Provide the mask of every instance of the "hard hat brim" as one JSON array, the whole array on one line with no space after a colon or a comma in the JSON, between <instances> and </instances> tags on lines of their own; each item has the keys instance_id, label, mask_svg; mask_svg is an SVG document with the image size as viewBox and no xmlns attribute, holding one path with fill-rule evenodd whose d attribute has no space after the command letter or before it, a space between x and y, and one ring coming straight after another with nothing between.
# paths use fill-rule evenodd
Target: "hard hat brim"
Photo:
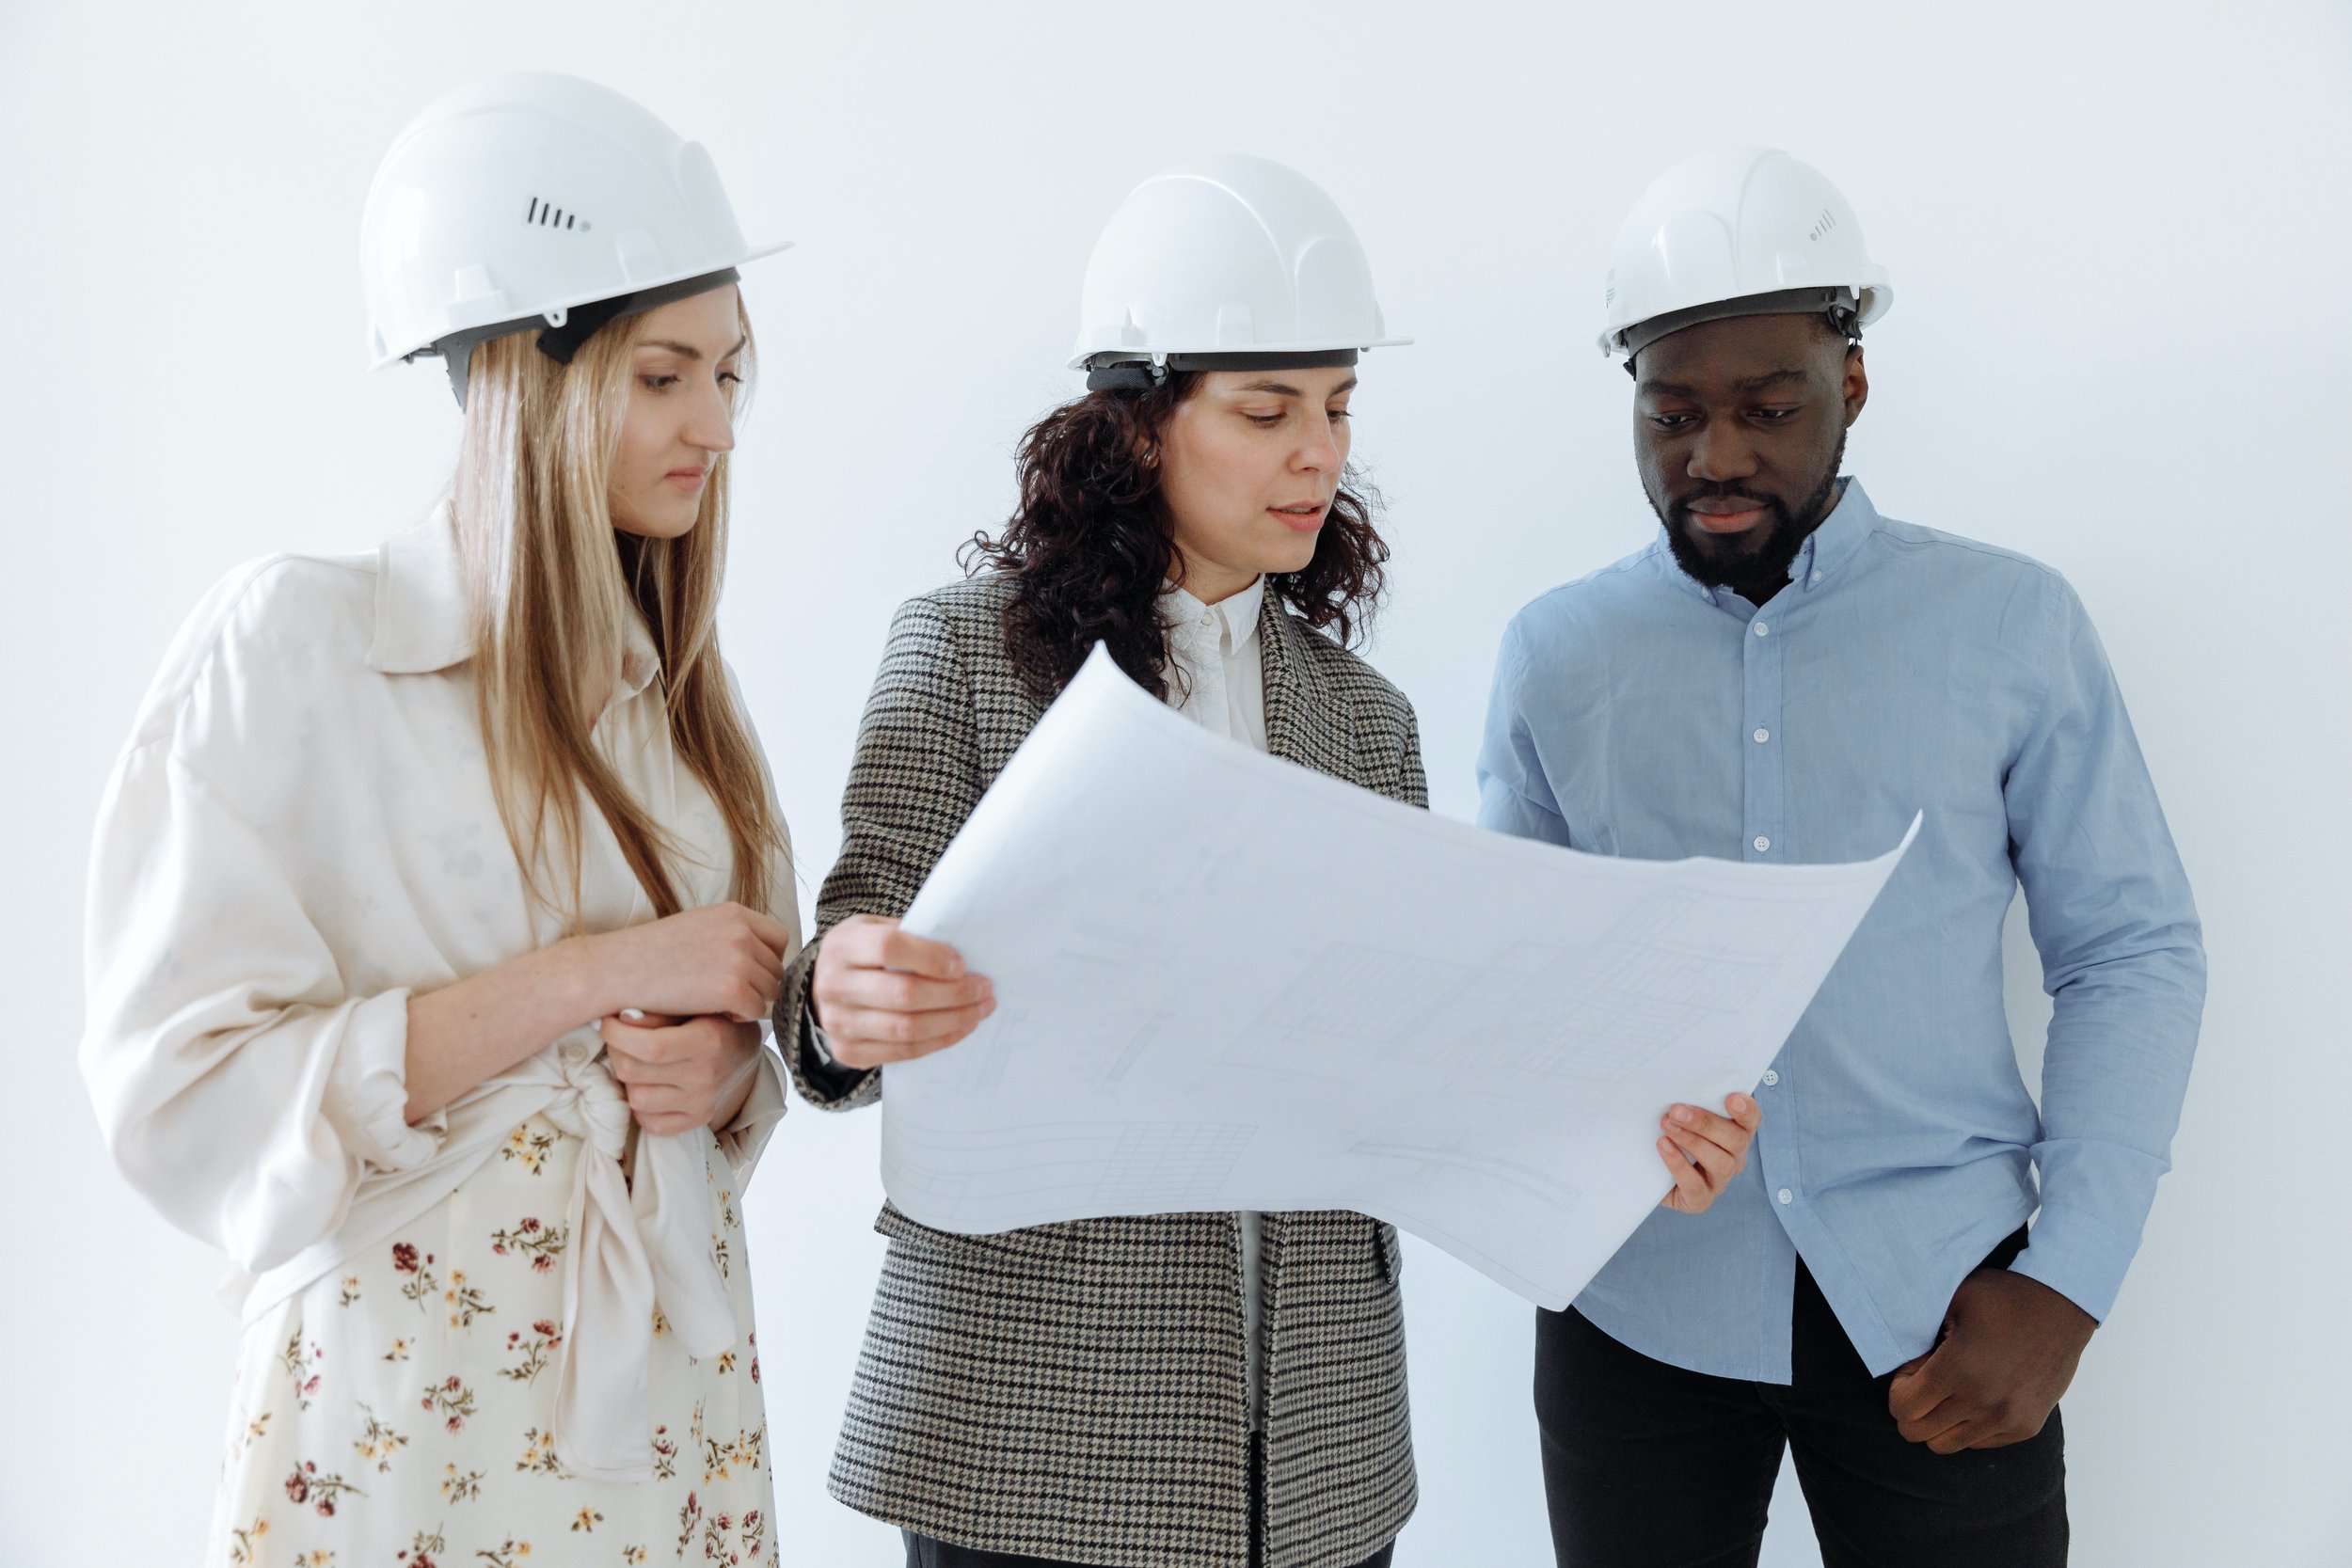
<instances>
[{"instance_id":1,"label":"hard hat brim","mask_svg":"<svg viewBox=\"0 0 2352 1568\"><path fill-rule=\"evenodd\" d=\"M1409 345L1415 341L1408 337L1390 337L1367 341L1354 338L1308 341L1266 344L1204 343L1155 345L1149 350L1114 346L1086 347L1066 363L1071 371L1086 371L1095 361L1137 360L1160 360L1175 356L1244 354L1273 356L1300 356L1347 350L1363 350Z\"/></svg>"},{"instance_id":2,"label":"hard hat brim","mask_svg":"<svg viewBox=\"0 0 2352 1568\"><path fill-rule=\"evenodd\" d=\"M771 256L794 247L796 241L787 240L749 248L735 257L703 261L677 269L664 270L642 279L631 279L628 288L618 291L606 288L586 291L574 297L558 298L525 319L515 330L530 330L528 323L541 320L548 315L624 294L654 290ZM430 340L388 352L372 362L371 371L436 352L435 343L440 340Z\"/></svg>"}]
</instances>

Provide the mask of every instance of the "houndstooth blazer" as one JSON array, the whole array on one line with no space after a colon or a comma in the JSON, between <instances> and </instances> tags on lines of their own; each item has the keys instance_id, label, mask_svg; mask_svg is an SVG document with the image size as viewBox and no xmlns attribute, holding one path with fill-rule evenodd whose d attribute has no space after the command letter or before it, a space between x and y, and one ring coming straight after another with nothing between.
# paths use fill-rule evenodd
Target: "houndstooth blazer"
<instances>
[{"instance_id":1,"label":"houndstooth blazer","mask_svg":"<svg viewBox=\"0 0 2352 1568\"><path fill-rule=\"evenodd\" d=\"M1065 1222L991 1236L958 1236L923 1227L886 1204L876 1225L890 1241L829 1482L835 1498L882 1520L960 1544L1117 1568L1244 1568L1249 1554L1239 1226L1225 1212ZM1399 1531L1415 1506L1395 1231L1354 1212L1268 1213L1263 1226L1264 1568L1333 1568L1368 1557ZM821 932L851 914L900 915L967 816L1041 715L1005 651L999 619L1009 583L993 575L910 600L897 614L865 716L843 804L844 847L818 901L818 932L788 973L775 1020L796 1085L817 1106L844 1110L877 1100L882 1080L812 1060L802 1019ZM1293 617L1268 594L1259 626L1269 748L1274 754L1417 806L1427 804L1414 714L1403 695L1359 659Z\"/></svg>"}]
</instances>

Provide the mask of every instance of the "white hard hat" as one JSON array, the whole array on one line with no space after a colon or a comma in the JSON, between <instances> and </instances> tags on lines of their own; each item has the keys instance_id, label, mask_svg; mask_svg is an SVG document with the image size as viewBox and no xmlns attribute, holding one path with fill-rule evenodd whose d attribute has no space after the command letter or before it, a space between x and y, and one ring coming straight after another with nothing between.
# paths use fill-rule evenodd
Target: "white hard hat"
<instances>
[{"instance_id":1,"label":"white hard hat","mask_svg":"<svg viewBox=\"0 0 2352 1568\"><path fill-rule=\"evenodd\" d=\"M789 243L747 245L709 155L636 103L602 86L551 71L501 75L456 89L428 105L400 133L374 177L361 223L362 270L375 366L435 352L448 356L463 402L462 354L489 337L537 326L564 327L577 306L619 301L596 322L689 293L718 284L739 263L786 248Z\"/></svg>"},{"instance_id":2,"label":"white hard hat","mask_svg":"<svg viewBox=\"0 0 2352 1568\"><path fill-rule=\"evenodd\" d=\"M1362 245L1338 207L1322 189L1292 168L1260 158L1229 154L1160 172L1133 190L1102 232L1089 260L1082 297L1080 332L1071 368L1095 371L1123 363L1186 369L1237 368L1232 361L1328 356L1332 363L1352 363L1356 351L1409 342L1387 332Z\"/></svg>"},{"instance_id":3,"label":"white hard hat","mask_svg":"<svg viewBox=\"0 0 2352 1568\"><path fill-rule=\"evenodd\" d=\"M1885 269L1869 261L1860 223L1843 195L1820 172L1777 150L1736 147L1692 156L1653 180L1624 222L1613 244L1599 344L1603 353L1636 354L1650 341L1698 322L1749 314L1817 311L1831 314L1853 335L1890 308L1893 292Z\"/></svg>"}]
</instances>

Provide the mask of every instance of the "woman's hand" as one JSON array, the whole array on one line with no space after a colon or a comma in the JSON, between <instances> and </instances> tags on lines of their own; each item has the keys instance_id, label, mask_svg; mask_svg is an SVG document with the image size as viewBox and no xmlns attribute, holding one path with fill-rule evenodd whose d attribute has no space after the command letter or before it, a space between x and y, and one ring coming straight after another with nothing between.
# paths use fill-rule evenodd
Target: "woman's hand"
<instances>
[{"instance_id":1,"label":"woman's hand","mask_svg":"<svg viewBox=\"0 0 2352 1568\"><path fill-rule=\"evenodd\" d=\"M1665 1135L1657 1140L1660 1156L1674 1178L1675 1186L1661 1201L1661 1206L1688 1213L1703 1213L1745 1166L1747 1151L1762 1118L1761 1107L1749 1096L1735 1093L1724 1100L1728 1118L1685 1104L1673 1105L1661 1120Z\"/></svg>"},{"instance_id":2,"label":"woman's hand","mask_svg":"<svg viewBox=\"0 0 2352 1568\"><path fill-rule=\"evenodd\" d=\"M963 1040L996 1007L988 979L967 974L962 958L951 946L905 934L895 920L855 915L828 931L818 950L810 991L831 1056L842 1066L861 1069L925 1055Z\"/></svg>"},{"instance_id":3,"label":"woman's hand","mask_svg":"<svg viewBox=\"0 0 2352 1568\"><path fill-rule=\"evenodd\" d=\"M753 1087L761 1050L759 1026L712 1015L680 1020L643 1013L635 1018L619 1015L605 1018L600 1024L611 1070L624 1087L632 1115L648 1134L677 1134L700 1126L722 1127L733 1120Z\"/></svg>"},{"instance_id":4,"label":"woman's hand","mask_svg":"<svg viewBox=\"0 0 2352 1568\"><path fill-rule=\"evenodd\" d=\"M580 939L599 1016L630 1008L680 1019L713 1015L745 1023L762 1021L780 994L791 933L776 920L739 904L725 903L687 911L654 922Z\"/></svg>"}]
</instances>

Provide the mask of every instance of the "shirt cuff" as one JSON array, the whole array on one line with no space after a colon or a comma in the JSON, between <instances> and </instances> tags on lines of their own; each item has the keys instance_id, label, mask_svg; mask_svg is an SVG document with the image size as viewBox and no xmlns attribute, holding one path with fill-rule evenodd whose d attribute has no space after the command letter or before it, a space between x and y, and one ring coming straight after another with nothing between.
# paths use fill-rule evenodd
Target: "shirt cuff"
<instances>
[{"instance_id":1,"label":"shirt cuff","mask_svg":"<svg viewBox=\"0 0 2352 1568\"><path fill-rule=\"evenodd\" d=\"M871 1101L879 1091L879 1069L860 1069L843 1066L831 1055L827 1036L805 1007L800 1013L800 1044L799 1069L805 1094L823 1108L844 1109Z\"/></svg>"},{"instance_id":2,"label":"shirt cuff","mask_svg":"<svg viewBox=\"0 0 2352 1568\"><path fill-rule=\"evenodd\" d=\"M348 1153L382 1172L408 1170L428 1161L438 1150L446 1127L445 1112L438 1110L414 1127L406 1119L405 1062L409 990L403 987L348 1006L322 1098L321 1111Z\"/></svg>"},{"instance_id":3,"label":"shirt cuff","mask_svg":"<svg viewBox=\"0 0 2352 1568\"><path fill-rule=\"evenodd\" d=\"M2104 1322L2110 1312L2137 1247L2137 1238L2118 1238L2112 1227L2085 1210L2045 1204L2031 1227L2028 1247L2011 1263L2009 1271L2033 1279L2064 1296L2094 1319Z\"/></svg>"},{"instance_id":4,"label":"shirt cuff","mask_svg":"<svg viewBox=\"0 0 2352 1568\"><path fill-rule=\"evenodd\" d=\"M734 1119L715 1135L721 1151L727 1160L739 1192L747 1182L770 1136L788 1109L781 1063L774 1051L762 1047L753 1087Z\"/></svg>"}]
</instances>

